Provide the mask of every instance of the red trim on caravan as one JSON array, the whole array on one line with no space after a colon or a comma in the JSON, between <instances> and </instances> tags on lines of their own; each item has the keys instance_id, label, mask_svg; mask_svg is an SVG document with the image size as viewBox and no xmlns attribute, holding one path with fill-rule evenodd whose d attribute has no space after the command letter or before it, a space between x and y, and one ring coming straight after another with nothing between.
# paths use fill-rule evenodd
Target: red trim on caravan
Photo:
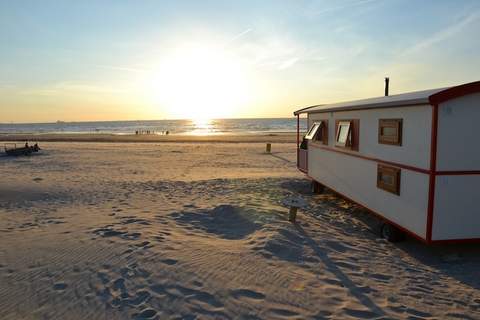
<instances>
[{"instance_id":1,"label":"red trim on caravan","mask_svg":"<svg viewBox=\"0 0 480 320\"><path fill-rule=\"evenodd\" d=\"M367 160L373 161L379 163L393 166L425 174L430 174L430 170L420 168L402 164L400 163L392 162L379 159L358 154L358 153L349 152L337 149L330 147L315 145L312 144L313 147L319 148L325 150L339 153Z\"/></svg>"},{"instance_id":2,"label":"red trim on caravan","mask_svg":"<svg viewBox=\"0 0 480 320\"><path fill-rule=\"evenodd\" d=\"M480 92L480 81L469 83L450 88L437 93L430 96L429 100L432 106L438 106L439 104L449 100L473 93Z\"/></svg>"},{"instance_id":3,"label":"red trim on caravan","mask_svg":"<svg viewBox=\"0 0 480 320\"><path fill-rule=\"evenodd\" d=\"M299 154L300 138L299 132L300 130L300 116L301 115L297 114L297 168L299 168Z\"/></svg>"},{"instance_id":4,"label":"red trim on caravan","mask_svg":"<svg viewBox=\"0 0 480 320\"><path fill-rule=\"evenodd\" d=\"M350 198L330 187L316 180L307 174L307 178L308 177L312 180L317 182L323 185L342 197L354 203L375 215L376 216L380 219L389 223L393 225L405 233L425 243L428 242L424 238L392 221L386 218L382 215L362 204Z\"/></svg>"},{"instance_id":5,"label":"red trim on caravan","mask_svg":"<svg viewBox=\"0 0 480 320\"><path fill-rule=\"evenodd\" d=\"M300 128L299 128L300 126L300 117L301 116L297 115L297 149L300 145L300 132L299 134Z\"/></svg>"},{"instance_id":6,"label":"red trim on caravan","mask_svg":"<svg viewBox=\"0 0 480 320\"><path fill-rule=\"evenodd\" d=\"M432 123L431 134L430 157L430 171L431 171L429 179L428 207L427 208L427 218L426 235L427 243L431 243L432 239L433 218L435 197L436 170L437 145L438 123L438 105L432 105Z\"/></svg>"},{"instance_id":7,"label":"red trim on caravan","mask_svg":"<svg viewBox=\"0 0 480 320\"><path fill-rule=\"evenodd\" d=\"M469 238L467 239L456 239L438 240L434 240L430 241L430 243L435 244L461 244L476 243L480 243L480 238Z\"/></svg>"},{"instance_id":8,"label":"red trim on caravan","mask_svg":"<svg viewBox=\"0 0 480 320\"><path fill-rule=\"evenodd\" d=\"M480 175L480 170L472 170L470 171L436 171L435 174L438 175L460 175Z\"/></svg>"}]
</instances>

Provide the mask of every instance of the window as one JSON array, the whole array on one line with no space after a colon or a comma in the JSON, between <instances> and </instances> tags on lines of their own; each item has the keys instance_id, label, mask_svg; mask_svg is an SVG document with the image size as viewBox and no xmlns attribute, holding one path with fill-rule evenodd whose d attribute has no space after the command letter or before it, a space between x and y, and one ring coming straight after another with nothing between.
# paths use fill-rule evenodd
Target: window
<instances>
[{"instance_id":1,"label":"window","mask_svg":"<svg viewBox=\"0 0 480 320\"><path fill-rule=\"evenodd\" d=\"M305 137L305 139L310 140L312 140L315 136L317 132L317 131L320 127L321 126L321 122L314 122L312 126Z\"/></svg>"},{"instance_id":2,"label":"window","mask_svg":"<svg viewBox=\"0 0 480 320\"><path fill-rule=\"evenodd\" d=\"M403 119L380 119L379 121L378 138L378 142L382 144L386 144L402 146L402 125Z\"/></svg>"},{"instance_id":3,"label":"window","mask_svg":"<svg viewBox=\"0 0 480 320\"><path fill-rule=\"evenodd\" d=\"M345 147L349 147L353 144L351 144L352 139L351 126L351 122L349 121L340 121L338 124L337 128L336 141L336 145L338 146Z\"/></svg>"},{"instance_id":4,"label":"window","mask_svg":"<svg viewBox=\"0 0 480 320\"><path fill-rule=\"evenodd\" d=\"M320 120L322 121L314 122L311 128L305 137L306 140L318 141L322 141L323 144L328 144L328 120Z\"/></svg>"},{"instance_id":5,"label":"window","mask_svg":"<svg viewBox=\"0 0 480 320\"><path fill-rule=\"evenodd\" d=\"M335 125L335 130L336 134L335 139L335 146L350 149L354 151L359 151L359 125L360 123L358 119L353 119L351 120L336 120Z\"/></svg>"},{"instance_id":6,"label":"window","mask_svg":"<svg viewBox=\"0 0 480 320\"><path fill-rule=\"evenodd\" d=\"M377 187L384 190L395 194L400 196L400 180L401 170L397 168L382 165L378 165L377 170Z\"/></svg>"}]
</instances>

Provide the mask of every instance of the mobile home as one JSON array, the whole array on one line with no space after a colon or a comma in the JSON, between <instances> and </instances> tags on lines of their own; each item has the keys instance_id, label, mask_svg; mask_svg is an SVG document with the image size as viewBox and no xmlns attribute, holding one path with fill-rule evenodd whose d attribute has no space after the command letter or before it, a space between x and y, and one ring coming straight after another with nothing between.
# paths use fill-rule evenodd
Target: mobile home
<instances>
[{"instance_id":1,"label":"mobile home","mask_svg":"<svg viewBox=\"0 0 480 320\"><path fill-rule=\"evenodd\" d=\"M458 242L480 242L480 130L480 97L480 81L452 87L422 91L340 103L312 106L295 111L298 125L301 114L308 115L308 131L302 142L297 124L297 167L313 180L316 187L326 187L355 202L377 215L385 222L382 231L383 235L393 241L403 232L427 243Z\"/></svg>"}]
</instances>

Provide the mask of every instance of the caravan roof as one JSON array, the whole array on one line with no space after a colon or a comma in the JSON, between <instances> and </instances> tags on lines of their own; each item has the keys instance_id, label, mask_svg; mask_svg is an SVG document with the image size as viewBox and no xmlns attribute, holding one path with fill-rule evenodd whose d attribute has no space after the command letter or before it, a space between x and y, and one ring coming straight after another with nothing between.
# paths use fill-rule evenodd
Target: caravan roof
<instances>
[{"instance_id":1,"label":"caravan roof","mask_svg":"<svg viewBox=\"0 0 480 320\"><path fill-rule=\"evenodd\" d=\"M298 115L304 113L312 113L336 111L352 110L378 108L408 106L426 104L438 103L457 97L471 93L480 92L480 81L478 81L457 86L434 89L399 94L344 102L330 104L316 105L300 109L294 112L294 115Z\"/></svg>"}]
</instances>

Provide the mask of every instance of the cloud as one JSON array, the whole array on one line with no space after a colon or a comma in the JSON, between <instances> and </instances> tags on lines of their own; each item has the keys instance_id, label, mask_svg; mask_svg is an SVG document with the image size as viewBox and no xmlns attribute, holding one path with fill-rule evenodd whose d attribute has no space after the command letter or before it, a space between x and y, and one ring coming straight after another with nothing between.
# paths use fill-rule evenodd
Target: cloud
<instances>
[{"instance_id":1,"label":"cloud","mask_svg":"<svg viewBox=\"0 0 480 320\"><path fill-rule=\"evenodd\" d=\"M370 3L378 1L379 0L361 0L357 1L352 1L345 3L345 4L332 7L322 7L315 10L316 9L309 10L308 13L309 16L317 16L322 15L327 13L345 9L353 7L360 6Z\"/></svg>"},{"instance_id":2,"label":"cloud","mask_svg":"<svg viewBox=\"0 0 480 320\"><path fill-rule=\"evenodd\" d=\"M253 29L249 28L245 30L231 38L228 42L227 40L227 45L235 41L249 33L253 31Z\"/></svg>"},{"instance_id":3,"label":"cloud","mask_svg":"<svg viewBox=\"0 0 480 320\"><path fill-rule=\"evenodd\" d=\"M425 39L403 52L403 56L404 55L410 54L422 51L431 47L438 43L442 42L450 38L459 33L466 27L480 18L480 12L476 11L460 19L455 23Z\"/></svg>"},{"instance_id":4,"label":"cloud","mask_svg":"<svg viewBox=\"0 0 480 320\"><path fill-rule=\"evenodd\" d=\"M11 83L7 82L3 83L0 83L0 90L4 90L13 89L14 87L15 86Z\"/></svg>"},{"instance_id":5,"label":"cloud","mask_svg":"<svg viewBox=\"0 0 480 320\"><path fill-rule=\"evenodd\" d=\"M35 96L42 96L47 97L64 95L85 94L92 94L99 95L108 94L106 95L117 94L123 92L122 90L112 88L107 86L101 85L89 84L73 82L61 82L45 86L26 89L22 89L19 93L22 95Z\"/></svg>"},{"instance_id":6,"label":"cloud","mask_svg":"<svg viewBox=\"0 0 480 320\"><path fill-rule=\"evenodd\" d=\"M287 69L294 65L295 64L299 61L299 57L294 57L280 63L280 65L278 67L279 70L282 70Z\"/></svg>"},{"instance_id":7,"label":"cloud","mask_svg":"<svg viewBox=\"0 0 480 320\"><path fill-rule=\"evenodd\" d=\"M147 72L150 70L140 68L126 67L120 66L102 65L95 65L94 67L100 68L102 69L106 69L118 71L132 72L137 73L142 73Z\"/></svg>"}]
</instances>

